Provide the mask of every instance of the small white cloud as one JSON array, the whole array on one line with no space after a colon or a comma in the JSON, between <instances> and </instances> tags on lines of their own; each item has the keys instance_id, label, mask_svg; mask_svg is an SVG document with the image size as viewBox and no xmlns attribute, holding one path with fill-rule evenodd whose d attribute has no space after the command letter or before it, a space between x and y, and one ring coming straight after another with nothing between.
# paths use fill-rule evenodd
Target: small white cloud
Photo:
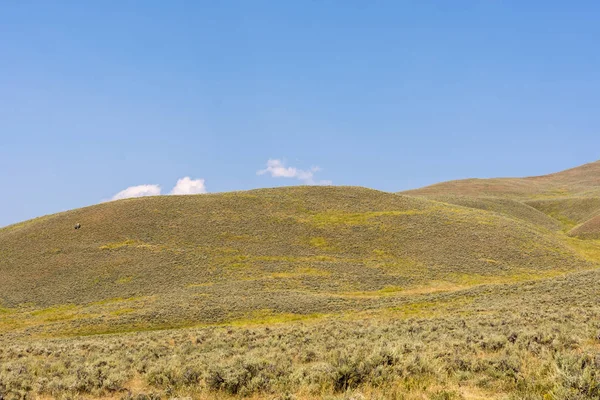
<instances>
[{"instance_id":1,"label":"small white cloud","mask_svg":"<svg viewBox=\"0 0 600 400\"><path fill-rule=\"evenodd\" d=\"M267 168L257 172L258 175L262 175L268 173L270 173L272 177L278 177L293 178L298 176L299 171L293 167L285 167L283 161L276 159L269 159L267 162ZM301 172L305 171L300 171Z\"/></svg>"},{"instance_id":2,"label":"small white cloud","mask_svg":"<svg viewBox=\"0 0 600 400\"><path fill-rule=\"evenodd\" d=\"M207 192L204 179L192 179L188 176L183 178L179 179L169 194L176 195L203 194ZM150 184L148 185L144 185L132 186L121 191L112 197L111 200L117 200L129 198L148 196L156 196L161 195L161 186L154 184Z\"/></svg>"},{"instance_id":3,"label":"small white cloud","mask_svg":"<svg viewBox=\"0 0 600 400\"><path fill-rule=\"evenodd\" d=\"M177 183L170 193L172 195L178 195L199 194L203 194L207 192L204 179L199 179L193 180L189 177L185 177L178 180Z\"/></svg>"},{"instance_id":4,"label":"small white cloud","mask_svg":"<svg viewBox=\"0 0 600 400\"><path fill-rule=\"evenodd\" d=\"M267 168L257 171L257 175L269 174L275 178L294 178L299 180L308 185L330 185L333 183L328 180L321 180L317 182L314 179L314 174L322 170L320 167L313 167L308 170L304 170L293 167L286 167L284 162L278 159L269 159L267 162Z\"/></svg>"},{"instance_id":5,"label":"small white cloud","mask_svg":"<svg viewBox=\"0 0 600 400\"><path fill-rule=\"evenodd\" d=\"M159 185L151 184L145 185L132 186L125 189L121 191L112 197L112 200L116 200L136 197L151 196L156 196L161 194L161 189Z\"/></svg>"}]
</instances>

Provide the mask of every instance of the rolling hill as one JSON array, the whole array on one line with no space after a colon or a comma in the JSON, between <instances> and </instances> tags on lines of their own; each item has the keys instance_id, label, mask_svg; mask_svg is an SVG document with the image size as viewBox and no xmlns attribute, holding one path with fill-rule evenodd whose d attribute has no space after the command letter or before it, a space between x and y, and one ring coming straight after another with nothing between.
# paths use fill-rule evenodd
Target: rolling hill
<instances>
[{"instance_id":1,"label":"rolling hill","mask_svg":"<svg viewBox=\"0 0 600 400\"><path fill-rule=\"evenodd\" d=\"M259 398L345 399L355 393L375 398L448 399L523 398L538 399L585 399L600 395L597 323L600 313L597 302L600 250L600 162L555 174L533 178L454 181L396 195L359 187L290 187L204 195L143 197L109 202L35 219L0 229L0 399L28 396L128 398L151 399L160 397L225 398L236 396Z\"/></svg>"},{"instance_id":2,"label":"rolling hill","mask_svg":"<svg viewBox=\"0 0 600 400\"><path fill-rule=\"evenodd\" d=\"M600 238L600 227L595 216L600 215L600 160L585 165L560 172L542 176L519 178L469 179L445 182L418 189L401 192L401 194L442 200L446 199L449 203L466 205L473 208L492 209L507 215L532 221L531 211L525 213L523 208L528 206L540 211L554 221L545 223L560 223L563 230L573 236L584 238ZM493 208L489 202L494 202ZM539 215L534 217L540 219Z\"/></svg>"},{"instance_id":3,"label":"rolling hill","mask_svg":"<svg viewBox=\"0 0 600 400\"><path fill-rule=\"evenodd\" d=\"M125 326L179 326L228 321L263 313L305 315L384 307L411 294L452 289L490 282L508 282L591 268L592 263L571 245L555 235L553 220L531 207L504 201L488 201L493 210L509 210L514 216L430 200L353 187L294 187L208 195L137 198L107 203L32 220L0 230L0 300L6 309L48 309L50 322L57 318L57 324L39 324L48 327L67 323L80 328L87 323L107 331ZM60 311L63 306L77 307L77 313ZM81 223L82 229L73 230L74 223Z\"/></svg>"}]
</instances>

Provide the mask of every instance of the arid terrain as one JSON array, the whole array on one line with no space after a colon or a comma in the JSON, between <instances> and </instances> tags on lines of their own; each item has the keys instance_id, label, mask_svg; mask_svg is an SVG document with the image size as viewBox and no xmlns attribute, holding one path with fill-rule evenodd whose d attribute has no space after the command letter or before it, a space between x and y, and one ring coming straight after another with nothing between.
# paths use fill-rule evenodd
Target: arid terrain
<instances>
[{"instance_id":1,"label":"arid terrain","mask_svg":"<svg viewBox=\"0 0 600 400\"><path fill-rule=\"evenodd\" d=\"M43 398L224 398L237 397L279 399L600 399L600 161L551 175L523 178L475 179L448 182L400 193L387 193L359 187L301 186L204 195L147 197L115 201L30 220L0 229L0 399Z\"/></svg>"}]
</instances>

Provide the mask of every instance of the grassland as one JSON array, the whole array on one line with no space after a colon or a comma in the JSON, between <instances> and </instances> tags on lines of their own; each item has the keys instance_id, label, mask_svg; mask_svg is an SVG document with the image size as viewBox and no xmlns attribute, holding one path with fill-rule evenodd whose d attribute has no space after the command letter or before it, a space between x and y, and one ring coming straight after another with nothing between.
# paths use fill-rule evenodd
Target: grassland
<instances>
[{"instance_id":1,"label":"grassland","mask_svg":"<svg viewBox=\"0 0 600 400\"><path fill-rule=\"evenodd\" d=\"M29 314L46 309L53 319L26 328L52 331L58 329L76 332L133 329L142 324L147 327L189 326L201 323L219 323L246 317L249 313L268 309L274 313L295 314L334 313L387 306L391 301L400 301L413 290L433 291L437 288L541 278L570 271L590 269L595 264L582 257L570 243L561 239L541 213L530 207L525 211L541 214L534 223L493 212L358 188L338 187L298 187L201 196L158 197L107 203L65 213L1 231L2 265L0 272L0 297L3 307L12 311L0 319L4 327L24 328L15 320L33 321ZM54 308L66 305L74 307L65 313ZM75 222L83 223L80 230L71 229ZM392 288L394 296L379 296Z\"/></svg>"},{"instance_id":2,"label":"grassland","mask_svg":"<svg viewBox=\"0 0 600 400\"><path fill-rule=\"evenodd\" d=\"M5 344L0 350L0 390L6 398L21 398L31 394L67 398L81 396L146 399L163 397L222 398L238 397L287 399L424 399L596 399L600 394L600 297L599 269L531 282L484 286L433 295L403 304L350 314L312 316L297 320L284 315L274 320L261 315L231 324L151 332L141 331L115 335L44 339L31 339L24 337L2 338Z\"/></svg>"},{"instance_id":3,"label":"grassland","mask_svg":"<svg viewBox=\"0 0 600 400\"><path fill-rule=\"evenodd\" d=\"M467 182L444 184L405 196L356 187L296 187L194 196L172 196L121 200L35 219L0 230L0 399L36 398L224 398L317 399L591 399L600 398L600 270L599 199L596 173L600 164L593 163L574 170L500 187L493 181L471 185ZM529 188L514 195L518 186Z\"/></svg>"}]
</instances>

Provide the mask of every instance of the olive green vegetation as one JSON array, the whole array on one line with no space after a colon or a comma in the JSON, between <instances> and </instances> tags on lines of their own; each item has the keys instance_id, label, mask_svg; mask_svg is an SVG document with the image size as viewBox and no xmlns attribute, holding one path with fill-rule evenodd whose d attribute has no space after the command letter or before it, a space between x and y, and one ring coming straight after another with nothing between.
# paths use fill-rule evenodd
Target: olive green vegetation
<instances>
[{"instance_id":1,"label":"olive green vegetation","mask_svg":"<svg viewBox=\"0 0 600 400\"><path fill-rule=\"evenodd\" d=\"M65 397L155 398L160 397L226 398L242 396L264 398L541 399L584 399L600 397L600 284L600 236L596 236L600 203L600 163L595 163L557 174L497 185L496 180L443 184L402 195L355 187L295 187L193 196L168 196L121 200L35 219L0 230L0 398Z\"/></svg>"}]
</instances>

